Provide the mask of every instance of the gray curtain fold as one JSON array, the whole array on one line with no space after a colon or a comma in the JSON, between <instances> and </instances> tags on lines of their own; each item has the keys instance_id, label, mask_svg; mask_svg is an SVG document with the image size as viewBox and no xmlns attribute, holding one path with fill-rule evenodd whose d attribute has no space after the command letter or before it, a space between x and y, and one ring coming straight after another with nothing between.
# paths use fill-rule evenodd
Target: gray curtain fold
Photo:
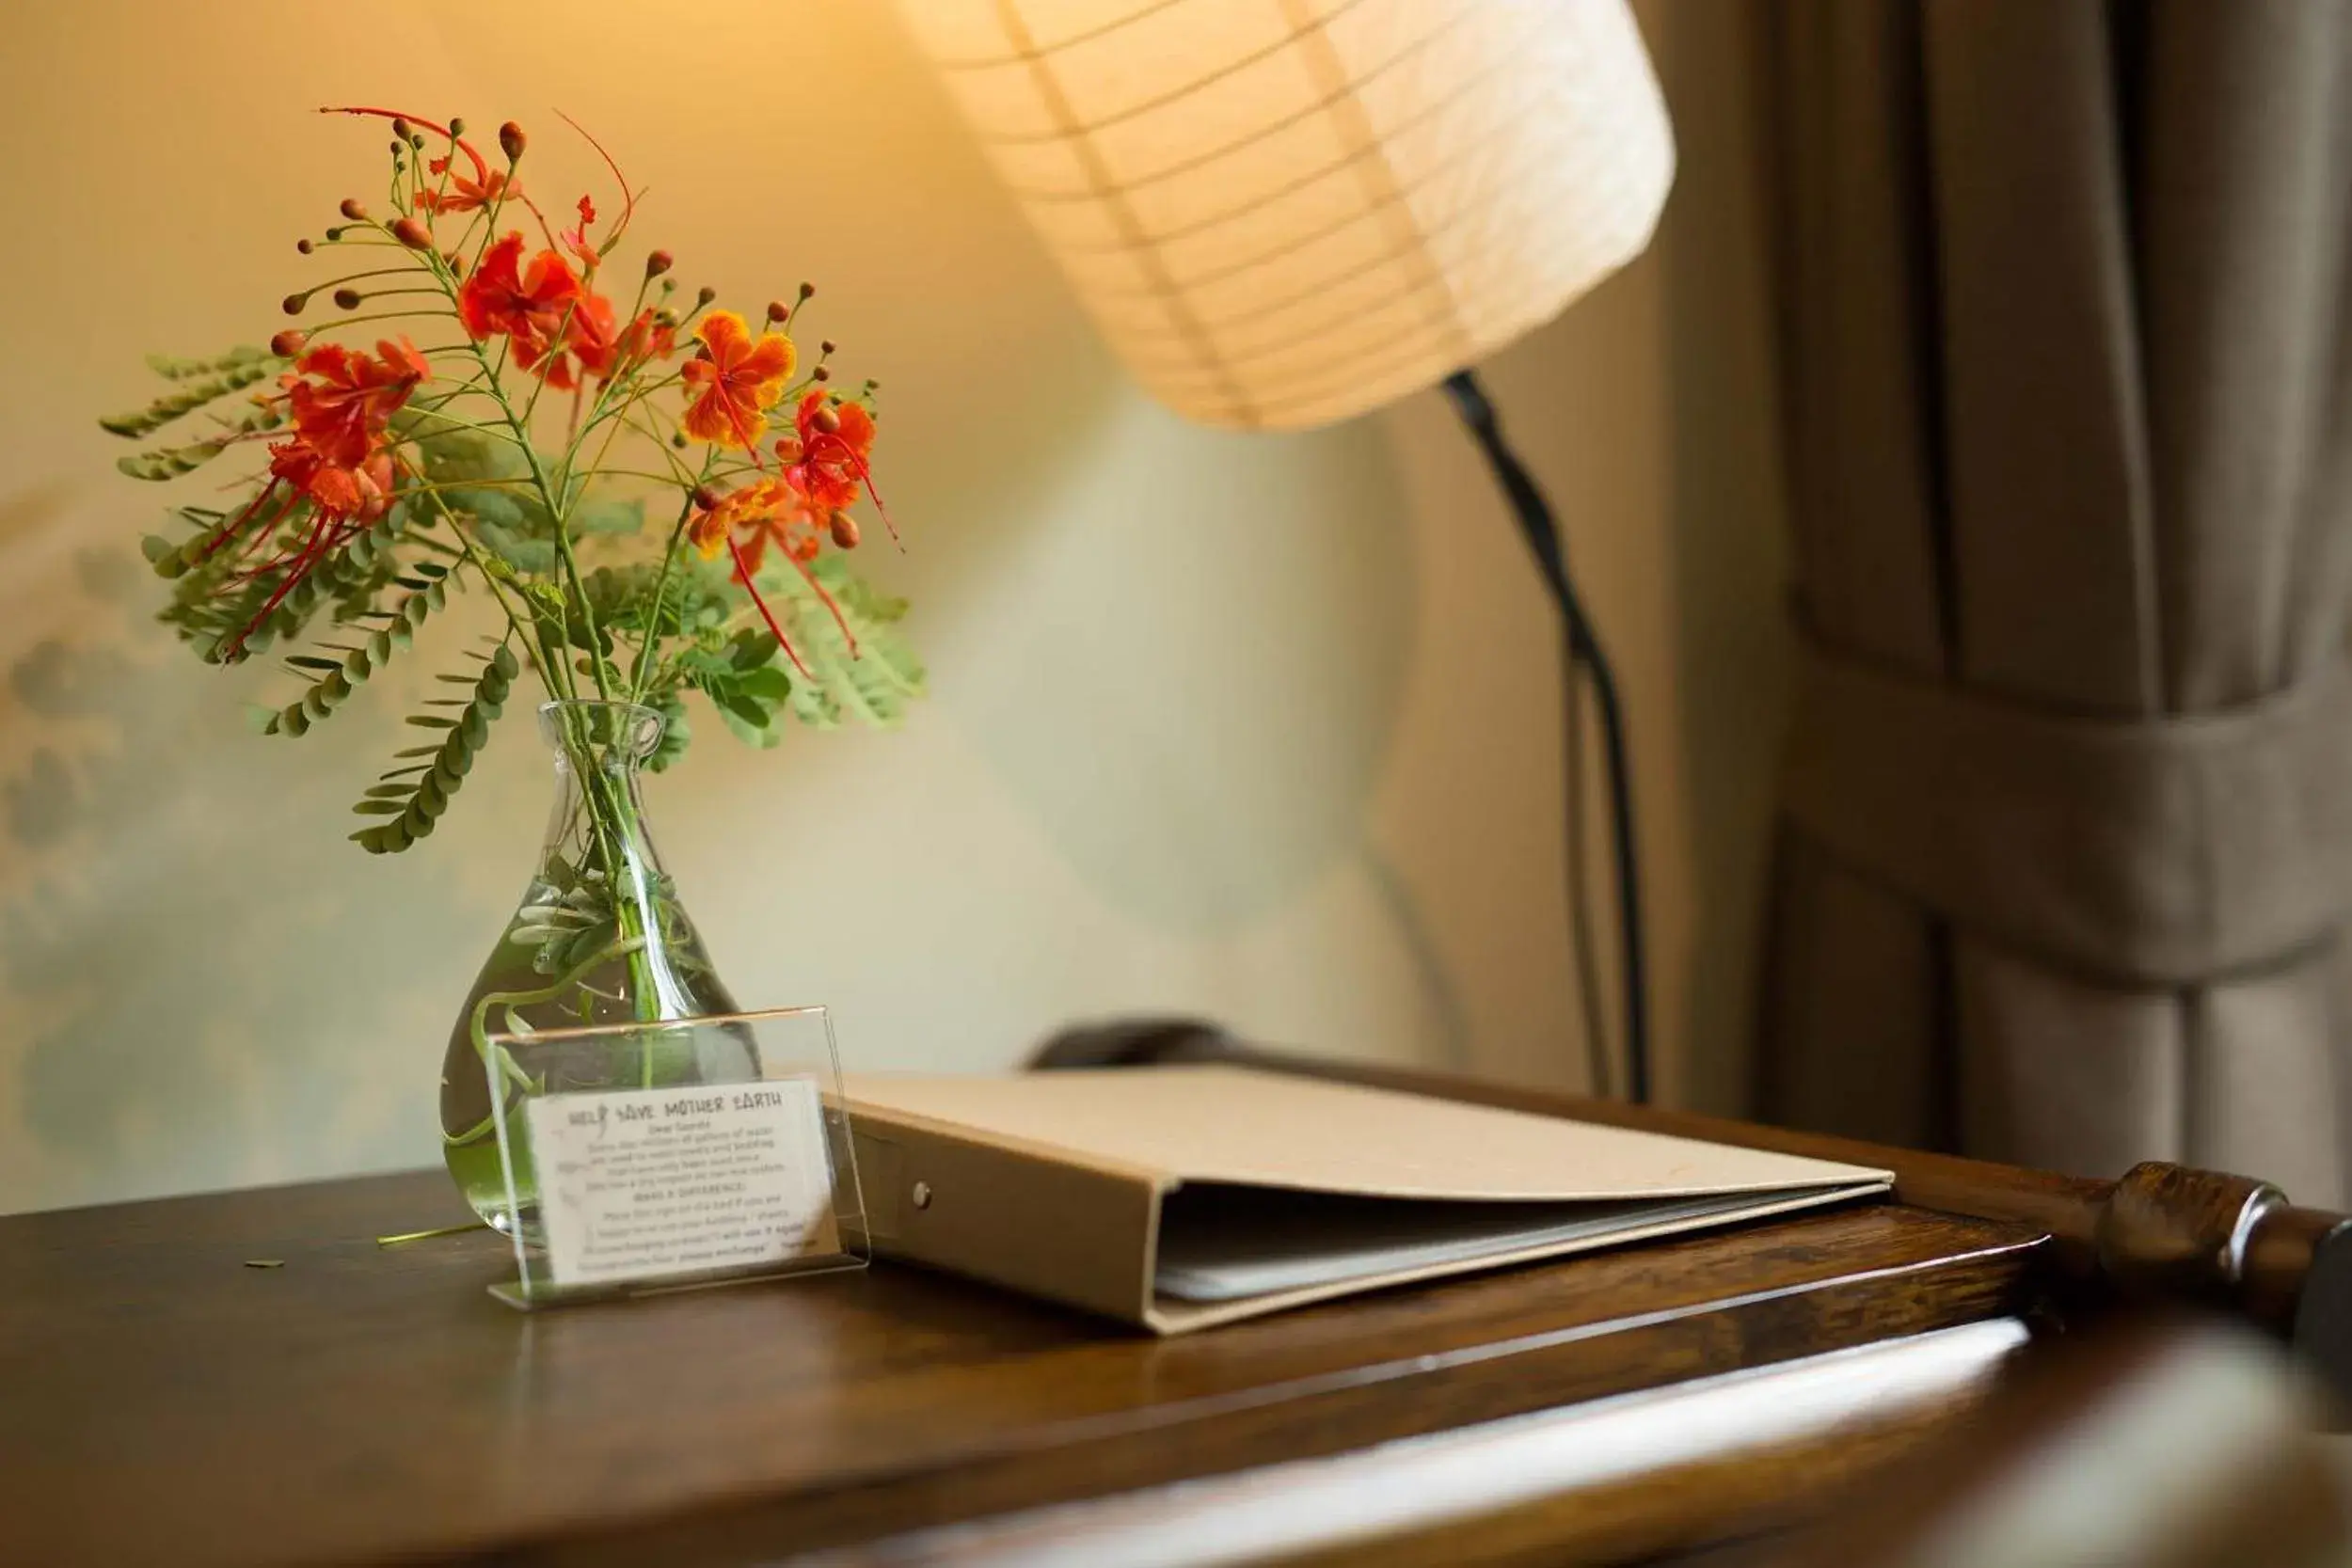
<instances>
[{"instance_id":1,"label":"gray curtain fold","mask_svg":"<svg viewBox=\"0 0 2352 1568\"><path fill-rule=\"evenodd\" d=\"M1772 889L1759 1061L1767 1117L1872 1137L2101 1174L2154 1157L2259 1171L2310 1201L2346 1202L2352 1079L2352 678L2343 666L2352 579L2352 404L2346 395L2352 201L2352 8L2319 0L1775 0L1769 24L1783 368L1804 659Z\"/></svg>"}]
</instances>

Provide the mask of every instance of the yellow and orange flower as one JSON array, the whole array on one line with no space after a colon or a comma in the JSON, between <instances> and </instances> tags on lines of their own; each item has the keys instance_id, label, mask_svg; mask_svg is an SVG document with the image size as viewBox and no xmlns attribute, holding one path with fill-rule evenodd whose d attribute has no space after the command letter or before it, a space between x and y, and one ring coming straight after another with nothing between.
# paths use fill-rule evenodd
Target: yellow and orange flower
<instances>
[{"instance_id":1,"label":"yellow and orange flower","mask_svg":"<svg viewBox=\"0 0 2352 1568\"><path fill-rule=\"evenodd\" d=\"M721 498L716 505L697 513L688 524L688 539L706 559L715 559L734 544L739 563L746 573L758 571L771 542L796 563L811 562L819 551L829 516L784 479L758 480Z\"/></svg>"},{"instance_id":2,"label":"yellow and orange flower","mask_svg":"<svg viewBox=\"0 0 2352 1568\"><path fill-rule=\"evenodd\" d=\"M685 434L692 438L747 451L755 450L767 424L766 411L779 400L798 362L791 339L779 332L764 332L755 342L743 317L732 311L713 310L693 330L703 348L680 369L682 377L695 395L681 422Z\"/></svg>"},{"instance_id":3,"label":"yellow and orange flower","mask_svg":"<svg viewBox=\"0 0 2352 1568\"><path fill-rule=\"evenodd\" d=\"M757 479L697 510L687 523L687 538L707 560L724 553L732 557L735 580L745 589L758 613L793 664L806 674L806 666L760 591L755 578L771 544L775 545L834 619L852 657L857 654L857 639L837 603L811 570L835 514L812 503L808 497L787 479Z\"/></svg>"}]
</instances>

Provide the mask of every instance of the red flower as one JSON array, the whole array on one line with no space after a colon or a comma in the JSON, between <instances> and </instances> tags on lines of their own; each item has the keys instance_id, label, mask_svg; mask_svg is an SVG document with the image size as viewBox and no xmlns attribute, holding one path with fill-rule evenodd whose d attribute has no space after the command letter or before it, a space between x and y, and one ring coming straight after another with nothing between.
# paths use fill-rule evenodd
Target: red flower
<instances>
[{"instance_id":1,"label":"red flower","mask_svg":"<svg viewBox=\"0 0 2352 1568\"><path fill-rule=\"evenodd\" d=\"M264 546L307 499L312 510L301 542L237 577L243 582L279 573L277 585L258 611L219 650L222 659L240 658L250 637L319 563L384 513L393 492L396 471L386 437L390 420L431 372L426 359L405 339L379 341L373 356L330 343L310 348L282 379L294 433L269 446L271 480L244 509L215 531L207 546L208 554L243 536L246 555Z\"/></svg>"},{"instance_id":2,"label":"red flower","mask_svg":"<svg viewBox=\"0 0 2352 1568\"><path fill-rule=\"evenodd\" d=\"M897 533L871 479L870 455L876 436L875 421L864 404L854 401L830 402L822 388L810 390L802 400L795 414L795 432L775 443L786 482L828 516L854 503L861 491L870 497L895 539Z\"/></svg>"},{"instance_id":3,"label":"red flower","mask_svg":"<svg viewBox=\"0 0 2352 1568\"><path fill-rule=\"evenodd\" d=\"M814 388L803 397L795 414L795 434L777 442L786 480L816 504L833 511L854 503L866 473L866 460L875 437L875 424L863 404L853 402L829 404L826 392Z\"/></svg>"},{"instance_id":4,"label":"red flower","mask_svg":"<svg viewBox=\"0 0 2352 1568\"><path fill-rule=\"evenodd\" d=\"M408 340L379 341L374 357L328 342L310 349L283 379L296 439L326 464L344 470L356 469L377 449L384 428L418 385L431 375L429 364Z\"/></svg>"},{"instance_id":5,"label":"red flower","mask_svg":"<svg viewBox=\"0 0 2352 1568\"><path fill-rule=\"evenodd\" d=\"M354 518L368 522L382 515L393 488L393 467L389 451L379 450L348 467L335 463L299 437L271 444L270 473L311 499L320 512L341 522Z\"/></svg>"},{"instance_id":6,"label":"red flower","mask_svg":"<svg viewBox=\"0 0 2352 1568\"><path fill-rule=\"evenodd\" d=\"M657 358L666 358L675 352L675 323L652 308L646 308L622 330L615 344L614 364L626 366Z\"/></svg>"},{"instance_id":7,"label":"red flower","mask_svg":"<svg viewBox=\"0 0 2352 1568\"><path fill-rule=\"evenodd\" d=\"M748 451L754 449L766 426L766 410L778 400L796 365L796 352L788 336L766 331L755 343L743 317L732 311L714 310L694 330L703 346L695 358L682 367L682 378L699 392L682 419L683 433L693 438Z\"/></svg>"},{"instance_id":8,"label":"red flower","mask_svg":"<svg viewBox=\"0 0 2352 1568\"><path fill-rule=\"evenodd\" d=\"M583 292L580 281L564 260L553 250L543 250L532 260L527 277L521 271L523 235L514 230L490 246L461 286L458 303L461 319L469 336L478 342L499 333L510 336L524 365L545 356L564 327L565 317Z\"/></svg>"},{"instance_id":9,"label":"red flower","mask_svg":"<svg viewBox=\"0 0 2352 1568\"><path fill-rule=\"evenodd\" d=\"M586 229L596 221L596 212L591 198L583 194L577 205L580 221L576 227L563 231L560 237L564 246L579 258L584 269L594 271L600 260L598 253L586 238Z\"/></svg>"},{"instance_id":10,"label":"red flower","mask_svg":"<svg viewBox=\"0 0 2352 1568\"><path fill-rule=\"evenodd\" d=\"M516 338L516 361L521 369L543 374L548 385L560 390L571 390L581 378L575 375L570 360L576 356L582 373L610 380L616 355L615 310L610 300L600 294L583 291L569 311L562 343L543 357L537 346Z\"/></svg>"}]
</instances>

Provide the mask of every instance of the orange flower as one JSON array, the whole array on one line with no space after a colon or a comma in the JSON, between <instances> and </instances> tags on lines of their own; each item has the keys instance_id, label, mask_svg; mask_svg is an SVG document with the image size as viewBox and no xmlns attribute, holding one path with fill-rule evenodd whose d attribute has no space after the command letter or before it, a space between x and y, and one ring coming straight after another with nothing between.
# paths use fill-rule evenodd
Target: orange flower
<instances>
[{"instance_id":1,"label":"orange flower","mask_svg":"<svg viewBox=\"0 0 2352 1568\"><path fill-rule=\"evenodd\" d=\"M271 444L270 473L311 499L321 513L341 520L354 518L371 522L384 512L393 488L394 473L390 453L379 449L353 466L339 466L299 437Z\"/></svg>"},{"instance_id":2,"label":"orange flower","mask_svg":"<svg viewBox=\"0 0 2352 1568\"><path fill-rule=\"evenodd\" d=\"M766 427L766 411L777 402L796 365L796 352L788 336L766 331L755 343L743 317L732 311L711 311L694 330L703 347L682 369L683 379L697 394L686 412L681 427L689 437L752 451Z\"/></svg>"},{"instance_id":3,"label":"orange flower","mask_svg":"<svg viewBox=\"0 0 2352 1568\"><path fill-rule=\"evenodd\" d=\"M519 182L511 181L505 172L482 169L472 178L460 171L450 173L447 189L419 189L414 198L415 206L427 214L451 214L467 213L501 203L505 200L521 198L523 194ZM450 170L451 160L446 156L430 161L429 172L437 177Z\"/></svg>"},{"instance_id":4,"label":"orange flower","mask_svg":"<svg viewBox=\"0 0 2352 1568\"><path fill-rule=\"evenodd\" d=\"M565 317L583 291L580 280L561 255L550 249L539 252L524 276L520 261L525 240L519 231L512 231L488 248L461 287L458 303L461 319L470 338L479 342L498 333L510 336L526 365L546 355L564 327Z\"/></svg>"},{"instance_id":5,"label":"orange flower","mask_svg":"<svg viewBox=\"0 0 2352 1568\"><path fill-rule=\"evenodd\" d=\"M429 364L406 339L379 341L373 357L330 342L309 349L282 379L294 434L270 445L270 480L247 505L215 533L205 548L208 555L243 536L246 556L265 546L306 499L311 506L309 526L300 542L230 579L240 585L278 573L277 584L260 608L217 651L223 661L241 658L249 640L309 573L386 511L393 492L396 469L385 436L391 418L430 372Z\"/></svg>"},{"instance_id":6,"label":"orange flower","mask_svg":"<svg viewBox=\"0 0 2352 1568\"><path fill-rule=\"evenodd\" d=\"M806 666L759 591L755 578L771 542L776 545L834 619L851 657L857 657L858 643L838 604L809 569L821 547L829 517L784 479L761 479L751 483L696 512L688 521L687 538L706 559L715 559L723 552L732 556L735 580L745 589L758 613L795 667L807 673Z\"/></svg>"},{"instance_id":7,"label":"orange flower","mask_svg":"<svg viewBox=\"0 0 2352 1568\"><path fill-rule=\"evenodd\" d=\"M723 497L716 506L697 514L689 523L688 537L706 559L715 559L732 543L739 546L739 564L754 573L763 564L766 549L772 541L795 562L811 562L818 552L827 525L825 517L783 480L762 479Z\"/></svg>"},{"instance_id":8,"label":"orange flower","mask_svg":"<svg viewBox=\"0 0 2352 1568\"><path fill-rule=\"evenodd\" d=\"M355 470L376 450L384 428L418 385L430 376L430 366L407 338L380 341L374 357L330 342L310 348L282 380L297 440L333 467Z\"/></svg>"}]
</instances>

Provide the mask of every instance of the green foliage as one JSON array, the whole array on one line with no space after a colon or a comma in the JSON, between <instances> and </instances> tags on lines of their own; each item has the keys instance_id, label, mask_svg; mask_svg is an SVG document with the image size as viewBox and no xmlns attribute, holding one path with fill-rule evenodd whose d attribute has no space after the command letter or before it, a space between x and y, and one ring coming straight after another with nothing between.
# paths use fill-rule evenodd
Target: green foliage
<instances>
[{"instance_id":1,"label":"green foliage","mask_svg":"<svg viewBox=\"0 0 2352 1568\"><path fill-rule=\"evenodd\" d=\"M683 756L691 741L691 728L687 706L680 692L674 689L648 696L647 702L664 716L664 727L660 741L644 765L648 771L658 773L665 771Z\"/></svg>"},{"instance_id":2,"label":"green foliage","mask_svg":"<svg viewBox=\"0 0 2352 1568\"><path fill-rule=\"evenodd\" d=\"M143 545L156 574L173 580L171 599L158 616L208 662L234 662L298 636L321 610L330 608L338 624L356 620L369 612L377 594L394 583L401 569L393 552L406 530L405 508L399 505L315 564L255 630L233 658L226 651L229 641L259 616L276 588L274 573L240 582L242 546L231 544L207 554L207 546L227 516L213 509L183 506L173 514L195 531L182 542L152 535ZM300 512L280 523L273 538L255 552L281 552L298 547L310 518Z\"/></svg>"},{"instance_id":3,"label":"green foliage","mask_svg":"<svg viewBox=\"0 0 2352 1568\"><path fill-rule=\"evenodd\" d=\"M379 622L365 642L336 650L344 656L339 660L313 655L296 655L287 660L290 665L315 677L301 697L271 716L263 726L264 733L299 736L326 718L390 659L395 650L407 648L427 616L444 607L447 592L447 568L437 562L416 562L392 580L407 592L389 610L369 610L355 619Z\"/></svg>"},{"instance_id":4,"label":"green foliage","mask_svg":"<svg viewBox=\"0 0 2352 1568\"><path fill-rule=\"evenodd\" d=\"M783 713L793 690L793 678L783 666L779 643L762 627L740 629L724 641L709 641L682 652L676 662L678 676L708 698L731 732L748 743L766 748L780 743Z\"/></svg>"},{"instance_id":5,"label":"green foliage","mask_svg":"<svg viewBox=\"0 0 2352 1568\"><path fill-rule=\"evenodd\" d=\"M791 713L802 722L817 729L835 728L848 718L883 729L897 726L925 688L926 671L898 626L908 608L905 600L882 594L852 574L845 556L827 554L813 563L812 573L833 597L858 645L853 657L840 625L796 571L779 571L773 588L762 585L780 612L809 675L796 682L791 697Z\"/></svg>"},{"instance_id":6,"label":"green foliage","mask_svg":"<svg viewBox=\"0 0 2352 1568\"><path fill-rule=\"evenodd\" d=\"M145 436L214 401L263 379L284 361L266 350L243 346L210 359L173 359L159 356L149 357L150 366L175 384L174 389L155 399L145 407L101 419L101 427L119 436L134 438Z\"/></svg>"},{"instance_id":7,"label":"green foliage","mask_svg":"<svg viewBox=\"0 0 2352 1568\"><path fill-rule=\"evenodd\" d=\"M677 562L664 583L659 562L644 562L596 567L583 578L588 601L601 628L642 638L649 628L660 638L689 634L722 626L732 610L723 574L696 560Z\"/></svg>"},{"instance_id":8,"label":"green foliage","mask_svg":"<svg viewBox=\"0 0 2352 1568\"><path fill-rule=\"evenodd\" d=\"M144 361L152 372L167 380L182 381L239 371L255 364L268 366L280 362L277 356L265 350L240 344L217 356L188 358L150 353Z\"/></svg>"},{"instance_id":9,"label":"green foliage","mask_svg":"<svg viewBox=\"0 0 2352 1568\"><path fill-rule=\"evenodd\" d=\"M396 754L401 759L421 759L386 772L354 808L356 813L386 818L349 835L371 853L399 853L431 833L488 739L490 724L501 715L520 666L503 640L483 659L477 675L454 677L455 683L470 685L469 696L463 700L436 701L428 706L459 708L454 717L437 713L409 716L408 725L447 732L438 743L406 749Z\"/></svg>"},{"instance_id":10,"label":"green foliage","mask_svg":"<svg viewBox=\"0 0 2352 1568\"><path fill-rule=\"evenodd\" d=\"M278 428L284 420L276 407L257 404L233 420L222 420L220 433L192 444L153 448L117 459L117 469L130 477L153 482L162 482L183 475L204 465L237 442L240 437Z\"/></svg>"},{"instance_id":11,"label":"green foliage","mask_svg":"<svg viewBox=\"0 0 2352 1568\"><path fill-rule=\"evenodd\" d=\"M442 503L469 519L475 538L517 573L549 578L557 571L556 525L532 481L531 465L521 446L506 433L457 425L429 410L408 410L395 420L395 430L414 443L427 480L439 487ZM644 529L643 500L606 499L585 482L575 486L568 514L572 535L633 534Z\"/></svg>"}]
</instances>

